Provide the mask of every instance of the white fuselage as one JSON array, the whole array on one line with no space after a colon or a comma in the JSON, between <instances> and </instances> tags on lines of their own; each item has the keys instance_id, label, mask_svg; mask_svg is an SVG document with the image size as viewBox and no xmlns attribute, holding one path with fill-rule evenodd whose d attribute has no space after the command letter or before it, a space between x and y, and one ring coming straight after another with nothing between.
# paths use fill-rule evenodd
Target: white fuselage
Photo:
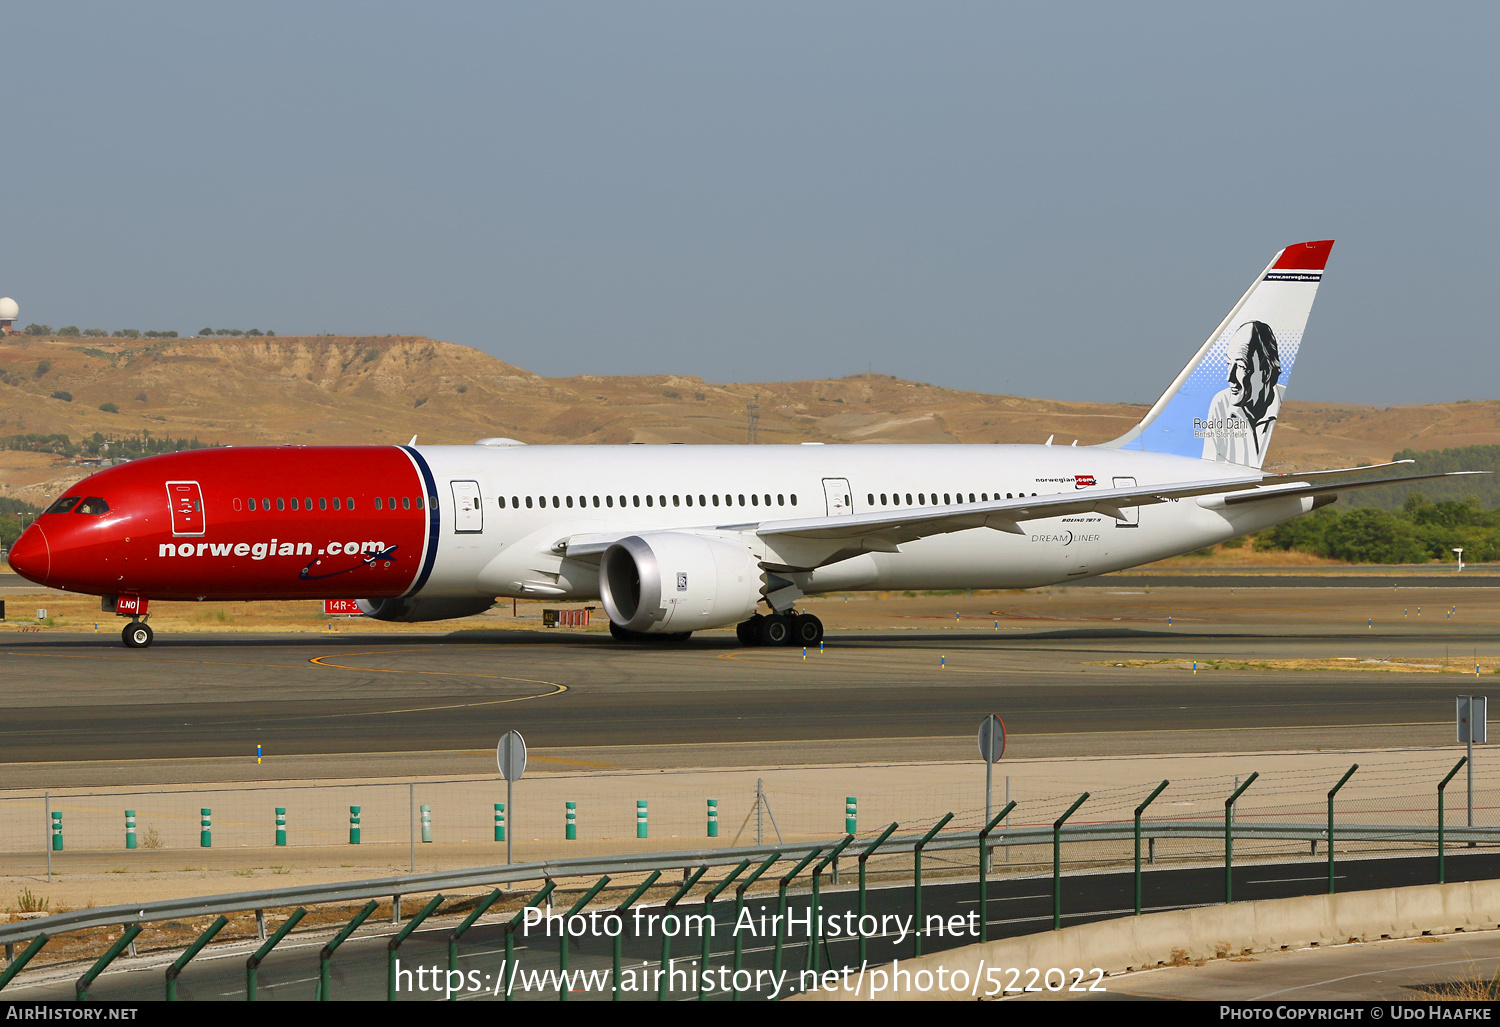
<instances>
[{"instance_id":1,"label":"white fuselage","mask_svg":"<svg viewBox=\"0 0 1500 1027\"><path fill-rule=\"evenodd\" d=\"M779 563L773 544L757 538L754 527L779 520L960 504L1013 497L1230 478L1246 473L1244 467L1175 456L1089 447L998 445L558 446L418 446L431 469L444 510L435 563L422 596L527 596L585 600L599 596L597 561L570 559L556 545L570 536L675 530L741 538L769 563ZM1124 520L1096 513L1027 521L1022 535L978 527L903 543L897 552L866 552L811 570L784 573L803 591L1032 587L1139 565L1204 547L1290 519L1311 509L1312 499L1282 498L1227 507L1214 496L1125 509ZM475 486L478 509L456 512Z\"/></svg>"}]
</instances>

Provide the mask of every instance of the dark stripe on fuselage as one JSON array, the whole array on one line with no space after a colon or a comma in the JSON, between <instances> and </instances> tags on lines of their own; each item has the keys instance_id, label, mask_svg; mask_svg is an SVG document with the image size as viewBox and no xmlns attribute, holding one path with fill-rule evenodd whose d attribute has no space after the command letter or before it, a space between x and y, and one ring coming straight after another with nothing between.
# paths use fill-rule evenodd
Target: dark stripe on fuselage
<instances>
[{"instance_id":1,"label":"dark stripe on fuselage","mask_svg":"<svg viewBox=\"0 0 1500 1027\"><path fill-rule=\"evenodd\" d=\"M440 538L440 521L439 498L434 477L427 463L412 446L400 446L412 459L419 469L425 485L429 518L429 531L421 570L416 581L402 598L410 597L420 592L427 582L435 562Z\"/></svg>"}]
</instances>

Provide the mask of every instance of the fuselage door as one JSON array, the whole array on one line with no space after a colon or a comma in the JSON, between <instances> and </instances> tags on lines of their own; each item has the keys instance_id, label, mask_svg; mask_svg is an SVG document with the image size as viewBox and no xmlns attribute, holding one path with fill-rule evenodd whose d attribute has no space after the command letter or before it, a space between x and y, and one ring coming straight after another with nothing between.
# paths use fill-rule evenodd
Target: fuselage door
<instances>
[{"instance_id":1,"label":"fuselage door","mask_svg":"<svg viewBox=\"0 0 1500 1027\"><path fill-rule=\"evenodd\" d=\"M1117 527L1135 527L1139 526L1140 507L1136 506L1121 507L1124 517L1115 521ZM1114 477L1113 482L1114 489L1133 489L1138 485L1135 477Z\"/></svg>"},{"instance_id":2,"label":"fuselage door","mask_svg":"<svg viewBox=\"0 0 1500 1027\"><path fill-rule=\"evenodd\" d=\"M478 483L474 481L451 481L451 486L454 504L454 533L479 533L483 531L482 499Z\"/></svg>"},{"instance_id":3,"label":"fuselage door","mask_svg":"<svg viewBox=\"0 0 1500 1027\"><path fill-rule=\"evenodd\" d=\"M206 527L201 489L198 481L168 481L166 484L171 514L173 536L201 536L205 534Z\"/></svg>"},{"instance_id":4,"label":"fuselage door","mask_svg":"<svg viewBox=\"0 0 1500 1027\"><path fill-rule=\"evenodd\" d=\"M824 478L823 482L825 493L827 516L842 516L852 514L852 493L847 479Z\"/></svg>"}]
</instances>

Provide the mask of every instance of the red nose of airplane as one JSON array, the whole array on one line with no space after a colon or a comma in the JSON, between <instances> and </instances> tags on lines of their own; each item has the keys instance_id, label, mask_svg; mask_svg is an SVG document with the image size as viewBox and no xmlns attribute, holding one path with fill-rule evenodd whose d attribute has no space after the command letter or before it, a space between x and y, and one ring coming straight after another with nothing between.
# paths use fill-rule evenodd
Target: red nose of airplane
<instances>
[{"instance_id":1,"label":"red nose of airplane","mask_svg":"<svg viewBox=\"0 0 1500 1027\"><path fill-rule=\"evenodd\" d=\"M34 524L23 532L10 550L8 560L11 567L15 572L31 581L43 585L50 573L51 556L47 541L39 525Z\"/></svg>"}]
</instances>

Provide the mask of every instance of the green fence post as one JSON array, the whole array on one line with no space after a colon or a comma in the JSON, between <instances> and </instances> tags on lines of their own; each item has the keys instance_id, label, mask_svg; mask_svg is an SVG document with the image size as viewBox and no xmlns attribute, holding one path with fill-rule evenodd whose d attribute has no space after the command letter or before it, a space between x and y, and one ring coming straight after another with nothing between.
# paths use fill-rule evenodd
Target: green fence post
<instances>
[{"instance_id":1,"label":"green fence post","mask_svg":"<svg viewBox=\"0 0 1500 1027\"><path fill-rule=\"evenodd\" d=\"M494 803L494 840L497 842L502 842L506 840L505 834L506 828L505 818L506 814L504 803Z\"/></svg>"},{"instance_id":2,"label":"green fence post","mask_svg":"<svg viewBox=\"0 0 1500 1027\"><path fill-rule=\"evenodd\" d=\"M736 889L736 923L743 912L745 892L754 882L781 858L781 851L773 851ZM739 932L735 932L735 941L733 970L737 973L742 968L743 938ZM732 1001L738 1001L740 992L736 984L733 993ZM731 983L735 983L732 976Z\"/></svg>"},{"instance_id":3,"label":"green fence post","mask_svg":"<svg viewBox=\"0 0 1500 1027\"><path fill-rule=\"evenodd\" d=\"M569 952L568 947L568 920L582 910L610 880L607 875L602 877L563 915L559 955L559 1001L568 1001L568 990L566 978Z\"/></svg>"},{"instance_id":4,"label":"green fence post","mask_svg":"<svg viewBox=\"0 0 1500 1027\"><path fill-rule=\"evenodd\" d=\"M670 945L671 937L667 934L663 923L661 967L663 971L658 986L658 1001L665 1001L666 995L670 981ZM708 869L706 865L701 865L663 905L663 919L699 880Z\"/></svg>"},{"instance_id":5,"label":"green fence post","mask_svg":"<svg viewBox=\"0 0 1500 1027\"><path fill-rule=\"evenodd\" d=\"M200 847L211 847L211 808L200 808Z\"/></svg>"},{"instance_id":6,"label":"green fence post","mask_svg":"<svg viewBox=\"0 0 1500 1027\"><path fill-rule=\"evenodd\" d=\"M125 810L125 848L128 850L137 848L136 818L136 812L133 810Z\"/></svg>"},{"instance_id":7,"label":"green fence post","mask_svg":"<svg viewBox=\"0 0 1500 1027\"><path fill-rule=\"evenodd\" d=\"M360 844L361 838L361 829L360 822L361 806L351 805L349 808L349 844Z\"/></svg>"},{"instance_id":8,"label":"green fence post","mask_svg":"<svg viewBox=\"0 0 1500 1027\"><path fill-rule=\"evenodd\" d=\"M851 796L846 797L845 826L846 835L853 835L857 833L857 797Z\"/></svg>"},{"instance_id":9,"label":"green fence post","mask_svg":"<svg viewBox=\"0 0 1500 1027\"><path fill-rule=\"evenodd\" d=\"M645 839L648 837L648 817L647 800L637 800L637 839Z\"/></svg>"},{"instance_id":10,"label":"green fence post","mask_svg":"<svg viewBox=\"0 0 1500 1027\"><path fill-rule=\"evenodd\" d=\"M810 902L811 924L809 929L808 952L805 970L816 970L816 946L821 937L821 922L818 915L820 894L820 875L830 864L834 862L846 847L854 841L854 834L848 834L835 848L814 867L812 874L812 889Z\"/></svg>"},{"instance_id":11,"label":"green fence post","mask_svg":"<svg viewBox=\"0 0 1500 1027\"><path fill-rule=\"evenodd\" d=\"M1335 894L1334 814L1334 799L1336 794L1358 769L1358 764L1354 764L1349 769L1332 789L1327 793L1327 814L1328 820L1327 833L1328 855L1328 882L1329 894Z\"/></svg>"},{"instance_id":12,"label":"green fence post","mask_svg":"<svg viewBox=\"0 0 1500 1027\"><path fill-rule=\"evenodd\" d=\"M4 971L0 971L0 991L19 973L50 939L51 935L44 933L37 935L22 953L11 961Z\"/></svg>"},{"instance_id":13,"label":"green fence post","mask_svg":"<svg viewBox=\"0 0 1500 1027\"><path fill-rule=\"evenodd\" d=\"M1170 784L1169 780L1163 780L1153 791L1134 811L1134 915L1141 915L1142 903L1141 837L1142 839L1141 821L1142 815L1146 809L1161 793Z\"/></svg>"},{"instance_id":14,"label":"green fence post","mask_svg":"<svg viewBox=\"0 0 1500 1027\"><path fill-rule=\"evenodd\" d=\"M331 997L331 989L329 967L332 955L378 906L376 900L370 900L340 931L333 940L323 947L319 955L319 978L317 997L319 1001L329 1001Z\"/></svg>"},{"instance_id":15,"label":"green fence post","mask_svg":"<svg viewBox=\"0 0 1500 1027\"><path fill-rule=\"evenodd\" d=\"M858 912L861 920L867 912L866 869L867 861L898 827L897 822L892 822L873 842L862 851L858 857L859 883ZM864 933L859 931L859 956L862 966L866 959L867 939Z\"/></svg>"},{"instance_id":16,"label":"green fence post","mask_svg":"<svg viewBox=\"0 0 1500 1027\"><path fill-rule=\"evenodd\" d=\"M1456 774L1468 761L1467 757L1462 757L1438 786L1438 883L1445 883L1445 848L1444 825L1444 791L1447 785Z\"/></svg>"},{"instance_id":17,"label":"green fence post","mask_svg":"<svg viewBox=\"0 0 1500 1027\"><path fill-rule=\"evenodd\" d=\"M988 836L999 823L1006 818L1015 806L1017 802L1011 801L995 816L990 821L979 833L979 873L980 895L979 899L981 927L981 942L987 942L987 898ZM861 906L861 915L865 912ZM860 958L863 962L863 951Z\"/></svg>"},{"instance_id":18,"label":"green fence post","mask_svg":"<svg viewBox=\"0 0 1500 1027\"><path fill-rule=\"evenodd\" d=\"M1061 874L1060 861L1061 829L1064 823L1089 797L1090 793L1084 792L1053 825L1054 872L1053 879L1053 930L1061 929Z\"/></svg>"},{"instance_id":19,"label":"green fence post","mask_svg":"<svg viewBox=\"0 0 1500 1027\"><path fill-rule=\"evenodd\" d=\"M577 836L576 815L576 802L572 801L565 802L565 840L576 840Z\"/></svg>"},{"instance_id":20,"label":"green fence post","mask_svg":"<svg viewBox=\"0 0 1500 1027\"><path fill-rule=\"evenodd\" d=\"M256 1001L258 986L258 968L271 951L295 926L305 915L306 909L299 907L288 918L246 961L246 1000Z\"/></svg>"},{"instance_id":21,"label":"green fence post","mask_svg":"<svg viewBox=\"0 0 1500 1027\"><path fill-rule=\"evenodd\" d=\"M436 910L444 898L440 892L432 898L415 916L408 920L401 930L387 942L388 958L388 978L387 1001L394 1001L396 996L397 949L418 925Z\"/></svg>"},{"instance_id":22,"label":"green fence post","mask_svg":"<svg viewBox=\"0 0 1500 1027\"><path fill-rule=\"evenodd\" d=\"M1232 903L1232 843L1233 839L1232 828L1234 804L1240 796L1258 777L1258 772L1254 772L1245 781L1225 802L1225 904Z\"/></svg>"},{"instance_id":23,"label":"green fence post","mask_svg":"<svg viewBox=\"0 0 1500 1027\"><path fill-rule=\"evenodd\" d=\"M282 847L286 846L286 809L278 806L275 810L275 845Z\"/></svg>"},{"instance_id":24,"label":"green fence post","mask_svg":"<svg viewBox=\"0 0 1500 1027\"><path fill-rule=\"evenodd\" d=\"M477 905L450 935L447 948L448 956L448 970L450 975L458 970L458 943L463 935L501 896L501 892L497 887ZM455 992L450 990L446 996L449 1001L455 1001Z\"/></svg>"},{"instance_id":25,"label":"green fence post","mask_svg":"<svg viewBox=\"0 0 1500 1027\"><path fill-rule=\"evenodd\" d=\"M949 811L938 822L914 847L913 930L914 956L922 956L921 932L922 916L922 885L921 881L922 861L922 851L937 833L953 818L954 814Z\"/></svg>"},{"instance_id":26,"label":"green fence post","mask_svg":"<svg viewBox=\"0 0 1500 1027\"><path fill-rule=\"evenodd\" d=\"M718 811L716 799L707 799L707 837L712 838L718 837Z\"/></svg>"},{"instance_id":27,"label":"green fence post","mask_svg":"<svg viewBox=\"0 0 1500 1027\"><path fill-rule=\"evenodd\" d=\"M421 839L423 843L431 843L433 840L433 835L431 809L430 805L425 804L420 807L421 817Z\"/></svg>"},{"instance_id":28,"label":"green fence post","mask_svg":"<svg viewBox=\"0 0 1500 1027\"><path fill-rule=\"evenodd\" d=\"M711 955L711 943L713 936L713 903L717 896L743 872L750 866L750 860L746 859L736 866L734 870L706 893L704 901L704 912L711 929L702 933L703 941L698 994L698 1000L703 1001L705 997L705 986L708 965Z\"/></svg>"},{"instance_id":29,"label":"green fence post","mask_svg":"<svg viewBox=\"0 0 1500 1027\"><path fill-rule=\"evenodd\" d=\"M514 932L522 921L526 910L546 900L556 886L554 881L548 880L544 886L507 922L504 929L505 947L505 958L502 971L508 976L504 984L505 1001L512 1001L513 997L512 993L515 976L514 965Z\"/></svg>"},{"instance_id":30,"label":"green fence post","mask_svg":"<svg viewBox=\"0 0 1500 1027\"><path fill-rule=\"evenodd\" d=\"M620 980L622 972L622 931L615 935L612 941L612 1001L620 1001ZM641 897L661 877L661 871L653 871L614 911L623 919L631 905Z\"/></svg>"},{"instance_id":31,"label":"green fence post","mask_svg":"<svg viewBox=\"0 0 1500 1027\"><path fill-rule=\"evenodd\" d=\"M87 972L80 977L75 984L75 999L82 1001L88 998L88 989L100 973L123 952L143 929L140 924L131 924L122 934Z\"/></svg>"},{"instance_id":32,"label":"green fence post","mask_svg":"<svg viewBox=\"0 0 1500 1027\"><path fill-rule=\"evenodd\" d=\"M221 914L165 971L165 997L167 1001L175 1001L177 997L177 979L184 968L198 953L227 923L227 918Z\"/></svg>"},{"instance_id":33,"label":"green fence post","mask_svg":"<svg viewBox=\"0 0 1500 1027\"><path fill-rule=\"evenodd\" d=\"M822 847L815 847L790 872L780 878L778 890L778 905L777 934L774 952L773 973L779 978L781 971L787 907L787 888L791 881L815 858L822 852Z\"/></svg>"},{"instance_id":34,"label":"green fence post","mask_svg":"<svg viewBox=\"0 0 1500 1027\"><path fill-rule=\"evenodd\" d=\"M52 851L63 851L64 847L62 820L63 815L61 811L52 811L51 815L52 825L52 834L51 845Z\"/></svg>"}]
</instances>

